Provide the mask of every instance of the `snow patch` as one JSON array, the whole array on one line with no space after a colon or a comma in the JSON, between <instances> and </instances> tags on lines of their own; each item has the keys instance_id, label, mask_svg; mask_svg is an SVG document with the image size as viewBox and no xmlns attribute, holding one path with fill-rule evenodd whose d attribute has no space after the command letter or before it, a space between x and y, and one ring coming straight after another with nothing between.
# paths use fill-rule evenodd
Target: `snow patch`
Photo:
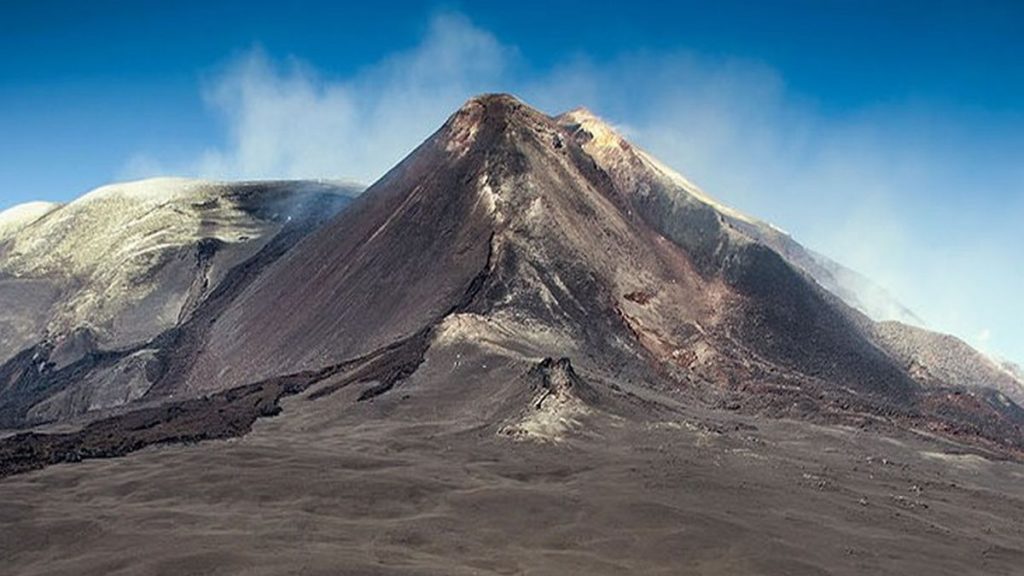
<instances>
[{"instance_id":1,"label":"snow patch","mask_svg":"<svg viewBox=\"0 0 1024 576\"><path fill-rule=\"evenodd\" d=\"M183 198L204 190L218 187L216 182L184 178L166 177L160 177L141 180L110 184L94 189L73 202L72 205L80 206L92 202L126 200L134 202L161 203Z\"/></svg>"},{"instance_id":2,"label":"snow patch","mask_svg":"<svg viewBox=\"0 0 1024 576\"><path fill-rule=\"evenodd\" d=\"M526 219L528 222L537 223L544 217L545 209L543 202L543 198L540 196L536 196L530 203L526 213Z\"/></svg>"},{"instance_id":3,"label":"snow patch","mask_svg":"<svg viewBox=\"0 0 1024 576\"><path fill-rule=\"evenodd\" d=\"M0 238L7 237L32 224L62 206L61 204L48 202L30 202L14 206L4 211L0 212Z\"/></svg>"},{"instance_id":4,"label":"snow patch","mask_svg":"<svg viewBox=\"0 0 1024 576\"><path fill-rule=\"evenodd\" d=\"M488 213L494 217L496 221L500 223L504 221L504 217L499 208L501 198L498 192L491 186L489 181L488 172L484 171L478 179L478 188L480 199Z\"/></svg>"},{"instance_id":5,"label":"snow patch","mask_svg":"<svg viewBox=\"0 0 1024 576\"><path fill-rule=\"evenodd\" d=\"M214 182L174 178L158 178L101 187L58 209L45 205L36 205L4 213L4 222L16 222L45 212L46 216L4 238L7 250L0 264L0 274L22 279L45 278L68 285L69 290L47 321L47 333L59 334L84 325L95 326L101 334L115 328L116 319L141 307L181 304L176 297L162 303L147 297L158 292L163 281L158 275L166 266L194 256L184 251L207 237L228 244L244 243L276 233L280 225L253 217L224 194L229 185ZM177 317L177 310L164 310L156 321L162 325L172 323ZM129 327L134 333L139 326Z\"/></svg>"}]
</instances>

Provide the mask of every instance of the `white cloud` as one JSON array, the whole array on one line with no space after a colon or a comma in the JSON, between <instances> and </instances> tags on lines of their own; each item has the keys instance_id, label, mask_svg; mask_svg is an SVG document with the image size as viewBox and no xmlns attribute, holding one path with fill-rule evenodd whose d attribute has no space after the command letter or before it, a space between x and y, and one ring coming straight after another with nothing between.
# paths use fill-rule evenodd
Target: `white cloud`
<instances>
[{"instance_id":1,"label":"white cloud","mask_svg":"<svg viewBox=\"0 0 1024 576\"><path fill-rule=\"evenodd\" d=\"M484 91L500 77L514 53L458 15L440 15L432 21L422 42L409 52L395 54L352 77L338 80L327 79L295 57L278 63L258 47L232 61L209 81L203 92L205 102L227 125L226 143L203 151L184 165L165 164L144 153L131 159L123 171L124 178L169 173L221 179L340 177L368 183L374 181L437 128L447 115L461 104L468 94Z\"/></svg>"}]
</instances>

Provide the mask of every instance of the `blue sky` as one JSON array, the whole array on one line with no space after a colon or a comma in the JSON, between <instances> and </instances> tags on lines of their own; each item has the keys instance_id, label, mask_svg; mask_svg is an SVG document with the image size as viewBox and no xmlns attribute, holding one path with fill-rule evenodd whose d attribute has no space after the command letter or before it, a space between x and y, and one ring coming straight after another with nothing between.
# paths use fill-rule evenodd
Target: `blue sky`
<instances>
[{"instance_id":1,"label":"blue sky","mask_svg":"<svg viewBox=\"0 0 1024 576\"><path fill-rule=\"evenodd\" d=\"M4 182L0 208L36 199L66 201L109 181L170 173L222 178L341 177L370 182L425 137L465 98L482 91L509 91L552 113L585 104L720 199L781 226L803 242L873 277L938 329L954 333L987 350L1024 361L1024 123L1024 4L1017 2L598 2L391 2L387 3L119 2L0 2L0 175Z\"/></svg>"}]
</instances>

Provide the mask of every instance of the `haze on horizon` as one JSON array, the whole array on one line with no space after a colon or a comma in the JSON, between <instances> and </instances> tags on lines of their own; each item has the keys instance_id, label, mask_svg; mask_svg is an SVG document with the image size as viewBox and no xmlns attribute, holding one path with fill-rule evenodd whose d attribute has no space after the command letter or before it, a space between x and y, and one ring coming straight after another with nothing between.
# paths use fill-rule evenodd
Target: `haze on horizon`
<instances>
[{"instance_id":1,"label":"haze on horizon","mask_svg":"<svg viewBox=\"0 0 1024 576\"><path fill-rule=\"evenodd\" d=\"M346 178L372 182L426 136L468 97L484 91L511 92L551 114L586 105L721 201L786 229L802 242L870 276L921 316L931 328L953 333L985 351L1024 361L1024 258L1024 97L1024 9L1009 3L907 3L896 6L793 2L785 10L721 7L716 11L691 2L676 8L634 5L626 13L609 5L523 2L512 13L468 4L404 3L401 16L385 18L368 6L344 10L322 3L305 3L283 20L275 7L228 2L209 9L196 2L175 10L97 2L83 8L72 3L5 7L0 45L8 56L0 66L0 123L3 133L0 172L8 184L0 209L31 200L67 201L109 181L160 175L224 178ZM831 14L844 11L842 26Z\"/></svg>"}]
</instances>

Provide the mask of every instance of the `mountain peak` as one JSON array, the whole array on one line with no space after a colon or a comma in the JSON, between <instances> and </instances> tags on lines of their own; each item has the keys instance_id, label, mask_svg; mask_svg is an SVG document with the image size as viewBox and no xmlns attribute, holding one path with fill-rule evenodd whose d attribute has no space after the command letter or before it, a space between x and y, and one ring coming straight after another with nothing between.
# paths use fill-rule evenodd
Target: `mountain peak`
<instances>
[{"instance_id":1,"label":"mountain peak","mask_svg":"<svg viewBox=\"0 0 1024 576\"><path fill-rule=\"evenodd\" d=\"M502 93L489 93L476 96L466 101L447 121L439 134L443 146L448 152L460 157L464 156L472 146L479 144L489 145L495 135L505 132L511 127L533 124L545 117L540 113L513 96Z\"/></svg>"},{"instance_id":2,"label":"mountain peak","mask_svg":"<svg viewBox=\"0 0 1024 576\"><path fill-rule=\"evenodd\" d=\"M599 148L628 150L632 147L610 124L585 107L576 108L557 117L548 116L514 96L506 93L486 93L471 98L453 114L446 125L449 129L447 148L462 148L471 141L475 141L478 133L484 126L492 135L514 129L521 134L533 133L553 142L560 141L562 136L570 136L581 131L585 132L585 137L577 140L585 141L587 145Z\"/></svg>"},{"instance_id":3,"label":"mountain peak","mask_svg":"<svg viewBox=\"0 0 1024 576\"><path fill-rule=\"evenodd\" d=\"M513 95L506 93L483 93L471 98L464 104L462 108L479 105L484 107L493 106L508 106L512 107L525 105L522 101Z\"/></svg>"},{"instance_id":4,"label":"mountain peak","mask_svg":"<svg viewBox=\"0 0 1024 576\"><path fill-rule=\"evenodd\" d=\"M485 123L508 122L518 117L523 119L527 116L543 116L540 112L527 105L517 98L509 94L501 93L489 93L476 96L466 101L451 117L452 121L459 123L471 119L474 124Z\"/></svg>"}]
</instances>

